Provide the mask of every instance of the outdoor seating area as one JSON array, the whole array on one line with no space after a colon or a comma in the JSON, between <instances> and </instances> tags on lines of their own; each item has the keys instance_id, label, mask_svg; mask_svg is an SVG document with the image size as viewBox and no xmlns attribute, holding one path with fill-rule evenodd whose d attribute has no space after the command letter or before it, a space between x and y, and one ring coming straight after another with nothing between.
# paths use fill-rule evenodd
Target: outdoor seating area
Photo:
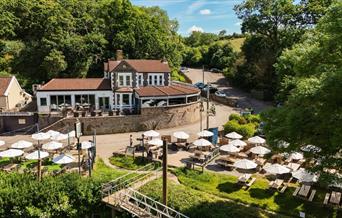
<instances>
[{"instance_id":1,"label":"outdoor seating area","mask_svg":"<svg viewBox=\"0 0 342 218\"><path fill-rule=\"evenodd\" d=\"M72 131L65 134L52 130L50 130L45 133L41 132L33 134L30 141L28 140L20 140L13 143L1 141L0 154L0 170L7 172L15 171L25 173L30 173L37 174L39 178L40 176L46 173L57 175L64 172L78 172L78 150L74 139L75 137L75 131ZM80 164L83 169L87 169L88 165L88 153L80 151ZM80 150L87 150L94 146L92 142L86 141L81 143Z\"/></svg>"}]
</instances>

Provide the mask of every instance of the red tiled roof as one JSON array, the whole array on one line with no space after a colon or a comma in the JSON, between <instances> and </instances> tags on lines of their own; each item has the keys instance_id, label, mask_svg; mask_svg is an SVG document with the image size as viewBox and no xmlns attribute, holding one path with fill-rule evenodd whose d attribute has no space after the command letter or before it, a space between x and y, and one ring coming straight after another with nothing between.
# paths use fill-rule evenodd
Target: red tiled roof
<instances>
[{"instance_id":1,"label":"red tiled roof","mask_svg":"<svg viewBox=\"0 0 342 218\"><path fill-rule=\"evenodd\" d=\"M171 72L171 71L167 62L163 62L162 60L156 60L136 59L126 59L128 60L123 60L138 72L143 72L160 73L164 73ZM105 65L104 70L106 71L108 70L109 72L114 70L119 64L122 61L118 61L108 60L108 63L103 64Z\"/></svg>"},{"instance_id":2,"label":"red tiled roof","mask_svg":"<svg viewBox=\"0 0 342 218\"><path fill-rule=\"evenodd\" d=\"M4 96L5 93L12 79L12 77L0 77L0 96Z\"/></svg>"},{"instance_id":3,"label":"red tiled roof","mask_svg":"<svg viewBox=\"0 0 342 218\"><path fill-rule=\"evenodd\" d=\"M169 86L149 86L137 88L135 90L139 97L151 97L170 96L176 96L185 95L196 94L200 92L200 90L194 87L178 84L173 84Z\"/></svg>"},{"instance_id":4,"label":"red tiled roof","mask_svg":"<svg viewBox=\"0 0 342 218\"><path fill-rule=\"evenodd\" d=\"M122 87L116 90L114 91L117 92L133 92L133 89L129 87Z\"/></svg>"},{"instance_id":5,"label":"red tiled roof","mask_svg":"<svg viewBox=\"0 0 342 218\"><path fill-rule=\"evenodd\" d=\"M39 91L43 91L72 90L76 91L77 90L111 90L111 86L110 81L109 79L99 78L57 78L51 80L43 86L42 87Z\"/></svg>"}]
</instances>

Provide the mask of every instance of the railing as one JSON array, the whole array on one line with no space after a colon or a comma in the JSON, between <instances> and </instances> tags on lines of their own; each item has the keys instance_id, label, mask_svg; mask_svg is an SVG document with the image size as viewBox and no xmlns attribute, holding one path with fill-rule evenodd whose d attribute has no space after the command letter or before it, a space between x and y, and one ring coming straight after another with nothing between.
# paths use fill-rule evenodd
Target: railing
<instances>
[{"instance_id":1,"label":"railing","mask_svg":"<svg viewBox=\"0 0 342 218\"><path fill-rule=\"evenodd\" d=\"M130 186L134 183L136 183L142 180L147 178L161 170L158 167L157 163L153 163L149 164L134 171L117 178L114 180L109 182L102 185L101 189L102 199L111 195L118 191L119 191Z\"/></svg>"},{"instance_id":2,"label":"railing","mask_svg":"<svg viewBox=\"0 0 342 218\"><path fill-rule=\"evenodd\" d=\"M0 116L32 116L35 114L32 112L0 112Z\"/></svg>"},{"instance_id":3,"label":"railing","mask_svg":"<svg viewBox=\"0 0 342 218\"><path fill-rule=\"evenodd\" d=\"M185 215L159 202L154 200L151 198L131 188L128 188L122 193L118 196L121 199L129 199L129 203L134 205L135 207L143 209L143 211L147 212L150 216L167 218L187 218L189 217ZM125 208L123 204L123 208L129 210L127 211L131 211L133 210L129 208Z\"/></svg>"}]
</instances>

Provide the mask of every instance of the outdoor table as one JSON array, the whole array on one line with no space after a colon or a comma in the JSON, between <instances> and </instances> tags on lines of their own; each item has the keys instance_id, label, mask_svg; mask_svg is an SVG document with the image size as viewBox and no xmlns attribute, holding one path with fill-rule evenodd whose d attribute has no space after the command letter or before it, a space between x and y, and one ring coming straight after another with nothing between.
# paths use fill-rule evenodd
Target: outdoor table
<instances>
[{"instance_id":1,"label":"outdoor table","mask_svg":"<svg viewBox=\"0 0 342 218\"><path fill-rule=\"evenodd\" d=\"M284 181L285 180L277 179L276 179L272 185L271 187L276 189L280 188Z\"/></svg>"},{"instance_id":2,"label":"outdoor table","mask_svg":"<svg viewBox=\"0 0 342 218\"><path fill-rule=\"evenodd\" d=\"M291 163L293 162L287 164L288 169L289 168L293 171L295 171L299 169L300 165L301 164L295 163Z\"/></svg>"},{"instance_id":3,"label":"outdoor table","mask_svg":"<svg viewBox=\"0 0 342 218\"><path fill-rule=\"evenodd\" d=\"M246 158L249 156L245 153L241 152L236 155L242 158Z\"/></svg>"},{"instance_id":4,"label":"outdoor table","mask_svg":"<svg viewBox=\"0 0 342 218\"><path fill-rule=\"evenodd\" d=\"M331 197L330 198L330 202L334 204L338 204L337 205L340 203L341 199L341 193L339 192L332 191Z\"/></svg>"},{"instance_id":5,"label":"outdoor table","mask_svg":"<svg viewBox=\"0 0 342 218\"><path fill-rule=\"evenodd\" d=\"M245 183L250 179L252 175L250 174L243 174L243 175L239 177L238 181L240 182L244 182Z\"/></svg>"},{"instance_id":6,"label":"outdoor table","mask_svg":"<svg viewBox=\"0 0 342 218\"><path fill-rule=\"evenodd\" d=\"M11 172L10 171L18 166L18 164L12 164L14 163L10 164L9 164L3 167L3 170L7 172Z\"/></svg>"},{"instance_id":7,"label":"outdoor table","mask_svg":"<svg viewBox=\"0 0 342 218\"><path fill-rule=\"evenodd\" d=\"M265 164L266 160L267 159L262 158L258 157L260 158L257 158L255 162L259 165L263 166Z\"/></svg>"},{"instance_id":8,"label":"outdoor table","mask_svg":"<svg viewBox=\"0 0 342 218\"><path fill-rule=\"evenodd\" d=\"M311 188L311 186L306 185L302 185L302 186L298 194L304 197L307 197Z\"/></svg>"}]
</instances>

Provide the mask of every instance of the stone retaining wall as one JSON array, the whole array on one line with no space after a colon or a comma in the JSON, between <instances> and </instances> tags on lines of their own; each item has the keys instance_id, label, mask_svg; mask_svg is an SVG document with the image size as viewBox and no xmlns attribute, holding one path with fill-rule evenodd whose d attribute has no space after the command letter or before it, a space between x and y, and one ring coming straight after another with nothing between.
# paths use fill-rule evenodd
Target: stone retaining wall
<instances>
[{"instance_id":1,"label":"stone retaining wall","mask_svg":"<svg viewBox=\"0 0 342 218\"><path fill-rule=\"evenodd\" d=\"M117 116L93 117L80 117L78 118L83 125L83 135L92 135L95 128L97 134L108 134L128 132L143 131L153 129L161 129L168 128L190 124L199 121L199 103L197 102L189 105L188 105L158 108L144 108L141 110L141 114L137 115ZM77 118L64 118L43 131L47 131L51 129L58 131L72 129Z\"/></svg>"}]
</instances>

